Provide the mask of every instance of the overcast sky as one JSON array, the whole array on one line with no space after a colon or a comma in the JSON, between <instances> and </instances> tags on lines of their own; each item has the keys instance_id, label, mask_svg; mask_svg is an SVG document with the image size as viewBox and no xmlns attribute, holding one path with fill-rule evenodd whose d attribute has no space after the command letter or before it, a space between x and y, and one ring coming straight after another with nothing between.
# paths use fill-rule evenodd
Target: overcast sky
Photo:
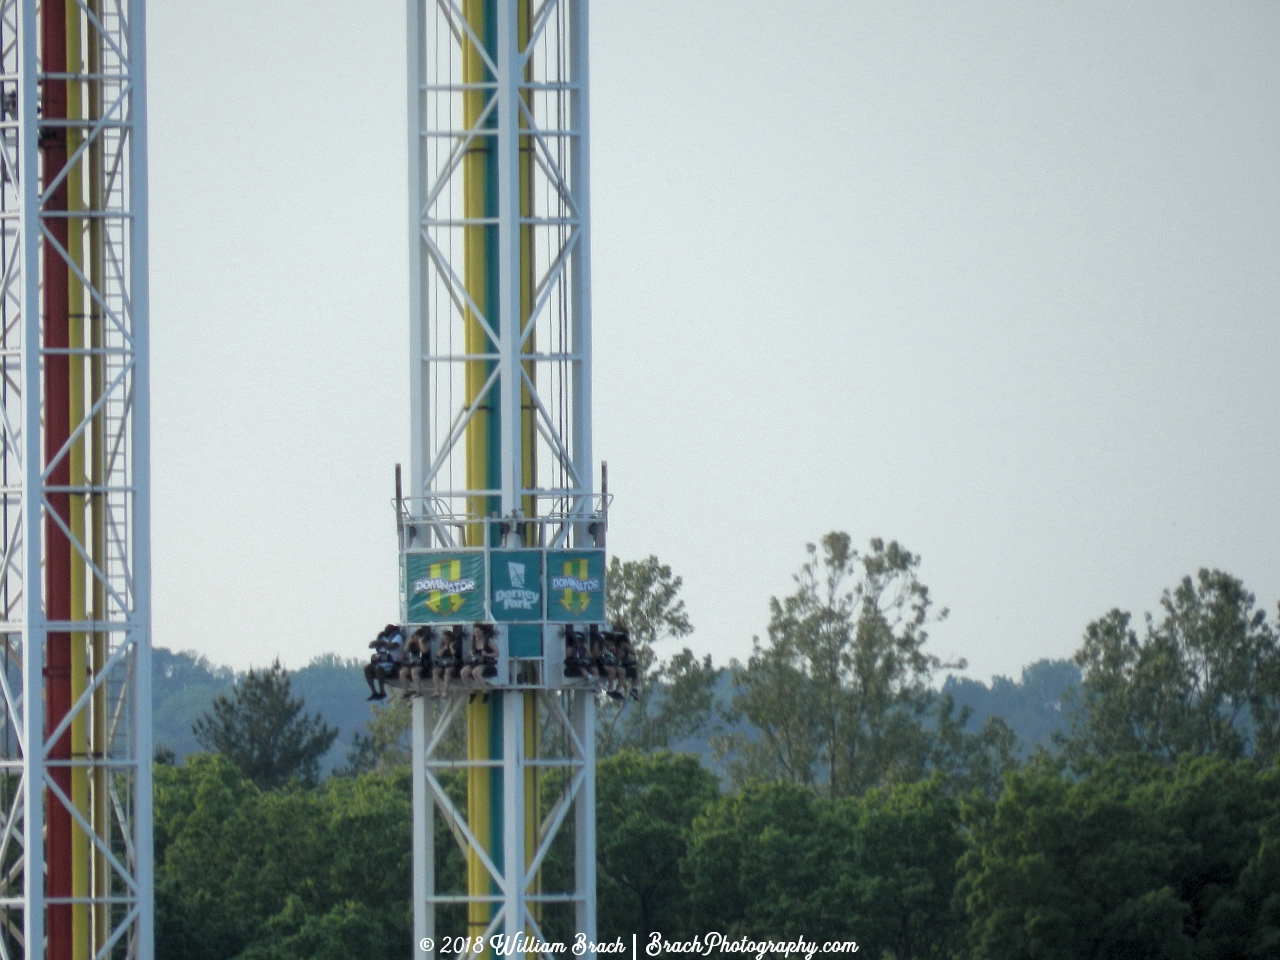
<instances>
[{"instance_id":1,"label":"overcast sky","mask_svg":"<svg viewBox=\"0 0 1280 960\"><path fill-rule=\"evenodd\" d=\"M1141 614L1182 576L1208 565L1239 575L1273 613L1280 594L1280 4L1273 2L850 2L846 0L598 0L591 9L595 451L610 463L611 551L627 559L654 553L683 576L696 649L726 663L766 630L768 597L788 592L807 543L834 529L897 540L922 557L922 577L952 616L932 632L935 653L969 659L971 676L1013 675L1038 658L1071 656L1087 623L1115 605ZM241 668L280 659L293 668L326 651L360 656L373 632L397 614L392 465L409 460L404 5L392 0L228 0L216 5L152 2L149 12L155 642Z\"/></svg>"}]
</instances>

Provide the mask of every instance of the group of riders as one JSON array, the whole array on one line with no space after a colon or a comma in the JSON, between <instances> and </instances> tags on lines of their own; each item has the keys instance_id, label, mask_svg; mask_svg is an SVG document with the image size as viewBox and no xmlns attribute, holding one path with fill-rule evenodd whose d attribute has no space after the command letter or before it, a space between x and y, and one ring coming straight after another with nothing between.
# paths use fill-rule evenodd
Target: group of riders
<instances>
[{"instance_id":1,"label":"group of riders","mask_svg":"<svg viewBox=\"0 0 1280 960\"><path fill-rule=\"evenodd\" d=\"M590 625L586 633L571 625L564 627L565 645L564 676L585 679L598 690L617 700L638 699L638 664L628 629L622 624L616 622L610 630L601 630L597 624Z\"/></svg>"},{"instance_id":2,"label":"group of riders","mask_svg":"<svg viewBox=\"0 0 1280 960\"><path fill-rule=\"evenodd\" d=\"M478 622L439 629L423 625L414 630L406 641L403 627L389 623L369 645L374 652L363 673L371 692L368 700L386 700L388 685L398 685L406 698L425 696L424 683L430 679L432 699L445 697L455 678L472 699L481 694L487 703L490 689L489 680L497 675L498 655L495 624ZM606 630L594 623L585 630L571 625L564 627L565 649L564 676L586 680L599 692L617 700L638 699L638 664L627 627L619 623Z\"/></svg>"}]
</instances>

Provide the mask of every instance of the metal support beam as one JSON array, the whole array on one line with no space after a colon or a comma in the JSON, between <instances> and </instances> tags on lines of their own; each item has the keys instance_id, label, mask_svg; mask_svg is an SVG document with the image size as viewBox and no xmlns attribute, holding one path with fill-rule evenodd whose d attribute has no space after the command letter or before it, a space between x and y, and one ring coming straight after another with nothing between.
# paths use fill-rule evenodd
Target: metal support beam
<instances>
[{"instance_id":1,"label":"metal support beam","mask_svg":"<svg viewBox=\"0 0 1280 960\"><path fill-rule=\"evenodd\" d=\"M423 243L423 204L426 174L423 159L423 138L417 134L423 128L426 105L424 93L426 60L423 0L410 0L407 4L407 94L409 142L408 147L409 260L410 334L410 431L413 438L423 437L432 412L428 402L430 394L429 366L424 357L427 351L427 333L424 322L424 283L430 269L426 249ZM429 452L426 444L414 440L411 446L410 479L410 502L422 497L427 489L425 482ZM411 540L417 532L409 526L407 535Z\"/></svg>"},{"instance_id":2,"label":"metal support beam","mask_svg":"<svg viewBox=\"0 0 1280 960\"><path fill-rule=\"evenodd\" d=\"M40 286L39 193L39 180L30 173L39 169L38 134L38 21L36 0L22 0L17 18L20 55L19 113L20 179L22 229L17 239L21 246L21 290L22 358L20 406L12 412L26 414L22 434L12 439L22 442L22 455L14 457L14 448L6 442L5 455L21 470L23 491L21 502L25 555L22 582L18 590L24 601L19 626L24 677L21 713L13 718L22 730L24 817L18 829L22 838L24 899L23 918L24 944L42 945L31 959L43 958L45 935L45 897L44 712L44 666L46 633L41 576L43 508L38 498L42 480L40 348L41 329ZM18 418L6 416L7 423Z\"/></svg>"},{"instance_id":3,"label":"metal support beam","mask_svg":"<svg viewBox=\"0 0 1280 960\"><path fill-rule=\"evenodd\" d=\"M524 833L525 823L523 741L523 694L517 690L509 690L502 693L504 703L503 758L503 774L504 900L505 906L504 933L512 938L525 929L526 874Z\"/></svg>"},{"instance_id":4,"label":"metal support beam","mask_svg":"<svg viewBox=\"0 0 1280 960\"><path fill-rule=\"evenodd\" d=\"M416 944L435 937L435 922L434 910L429 908L434 896L434 809L425 778L427 744L431 741L433 718L424 699L416 698L412 705L412 768L414 772L412 781L413 861L414 940Z\"/></svg>"},{"instance_id":5,"label":"metal support beam","mask_svg":"<svg viewBox=\"0 0 1280 960\"><path fill-rule=\"evenodd\" d=\"M593 694L587 690L574 693L573 710L573 726L581 744L586 773L575 807L575 889L579 896L576 902L576 929L585 935L588 943L597 942L596 879L596 859L595 738L596 706Z\"/></svg>"},{"instance_id":6,"label":"metal support beam","mask_svg":"<svg viewBox=\"0 0 1280 960\"><path fill-rule=\"evenodd\" d=\"M519 0L497 0L499 12L497 25L498 43L497 110L498 194L499 348L501 360L500 404L502 517L512 516L520 509L522 451L520 355L522 351L520 296L521 251L520 240L519 83L521 75L518 41Z\"/></svg>"},{"instance_id":7,"label":"metal support beam","mask_svg":"<svg viewBox=\"0 0 1280 960\"><path fill-rule=\"evenodd\" d=\"M578 229L579 235L570 256L572 289L570 295L571 350L584 359L573 367L573 392L578 401L573 410L573 460L581 470L589 494L594 462L591 437L592 382L591 369L592 344L591 326L590 219L583 213ZM568 52L570 80L569 103L569 125L578 134L568 141L570 189L577 209L587 211L590 203L589 98L589 6L587 0L566 0L574 41ZM584 531L580 525L577 544L582 545Z\"/></svg>"}]
</instances>

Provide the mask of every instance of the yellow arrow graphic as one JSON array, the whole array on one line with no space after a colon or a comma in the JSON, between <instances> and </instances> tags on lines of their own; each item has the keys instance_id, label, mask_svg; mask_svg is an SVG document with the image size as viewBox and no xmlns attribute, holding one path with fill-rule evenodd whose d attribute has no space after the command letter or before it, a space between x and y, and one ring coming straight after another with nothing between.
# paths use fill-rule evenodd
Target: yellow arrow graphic
<instances>
[{"instance_id":1,"label":"yellow arrow graphic","mask_svg":"<svg viewBox=\"0 0 1280 960\"><path fill-rule=\"evenodd\" d=\"M444 563L436 563L429 565L429 578L436 579L443 577L451 581L461 580L461 562L458 558ZM426 602L427 607L437 614L442 614L441 606L446 596L441 590L432 590ZM447 596L449 608L447 613L453 613L460 609L465 602L465 598L460 594L452 594Z\"/></svg>"},{"instance_id":2,"label":"yellow arrow graphic","mask_svg":"<svg viewBox=\"0 0 1280 960\"><path fill-rule=\"evenodd\" d=\"M565 587L560 603L569 613L583 613L590 604L590 597L588 593L576 591L570 587ZM563 576L585 581L588 577L588 561L584 559L566 561L563 565ZM575 576L575 566L577 571Z\"/></svg>"}]
</instances>

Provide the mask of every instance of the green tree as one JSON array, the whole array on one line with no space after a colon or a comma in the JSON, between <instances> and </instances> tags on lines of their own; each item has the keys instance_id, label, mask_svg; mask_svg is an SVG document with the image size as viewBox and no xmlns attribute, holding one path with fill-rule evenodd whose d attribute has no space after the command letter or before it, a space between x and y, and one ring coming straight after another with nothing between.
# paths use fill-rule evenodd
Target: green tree
<instances>
[{"instance_id":1,"label":"green tree","mask_svg":"<svg viewBox=\"0 0 1280 960\"><path fill-rule=\"evenodd\" d=\"M347 960L355 956L386 956L392 939L380 911L363 903L347 900L320 914L310 911L299 897L290 895L280 913L270 919L264 927L265 936L252 944L238 956L238 960Z\"/></svg>"},{"instance_id":2,"label":"green tree","mask_svg":"<svg viewBox=\"0 0 1280 960\"><path fill-rule=\"evenodd\" d=\"M942 778L936 777L921 783L868 792L860 797L827 798L793 783L751 784L738 793L725 795L695 822L683 868L696 927L720 930L735 936L855 940L870 954L901 959L946 957L963 944L964 918L953 901L957 860L964 848L958 808Z\"/></svg>"},{"instance_id":3,"label":"green tree","mask_svg":"<svg viewBox=\"0 0 1280 960\"><path fill-rule=\"evenodd\" d=\"M303 789L294 781L279 790L261 791L221 755L196 754L183 766L155 767L155 844L158 957L162 960L229 960L233 957L296 958L330 956L361 942L360 956L393 958L411 950L410 882L411 826L408 773L332 778L318 788ZM443 852L438 877L445 885L461 883L462 857L448 855L447 829L437 817L437 847Z\"/></svg>"},{"instance_id":4,"label":"green tree","mask_svg":"<svg viewBox=\"0 0 1280 960\"><path fill-rule=\"evenodd\" d=\"M1001 717L1018 736L1022 750L1027 751L1037 747L1052 748L1056 735L1066 733L1070 708L1069 698L1074 695L1082 677L1078 667L1071 659L1055 660L1043 659L1022 668L1020 680L994 675L989 685L975 679L949 675L940 690L945 695L951 695L957 703L971 706L974 720L982 721L991 716Z\"/></svg>"},{"instance_id":5,"label":"green tree","mask_svg":"<svg viewBox=\"0 0 1280 960\"><path fill-rule=\"evenodd\" d=\"M249 941L249 924L243 925L229 912L220 877L213 877L223 868L228 824L236 819L242 806L259 793L224 756L195 753L182 767L157 764L154 769L154 848L156 916L156 956L162 960L223 960L238 953ZM212 858L206 870L199 861L204 854Z\"/></svg>"},{"instance_id":6,"label":"green tree","mask_svg":"<svg viewBox=\"0 0 1280 960\"><path fill-rule=\"evenodd\" d=\"M1194 581L1189 576L1161 598L1162 619L1148 615L1141 642L1126 613L1115 609L1087 627L1083 643L1075 658L1083 673L1075 716L1066 741L1072 756L1108 757L1138 751L1168 762L1184 754L1254 757L1264 763L1274 763L1280 744L1280 649L1276 632L1241 581L1221 571L1202 569Z\"/></svg>"},{"instance_id":7,"label":"green tree","mask_svg":"<svg viewBox=\"0 0 1280 960\"><path fill-rule=\"evenodd\" d=\"M642 560L622 562L617 556L611 558L607 576L606 608L609 620L626 622L643 668L648 669L656 658L653 647L664 639L680 639L693 633L683 599L678 596L684 580L674 574L669 566L661 563L655 555Z\"/></svg>"},{"instance_id":8,"label":"green tree","mask_svg":"<svg viewBox=\"0 0 1280 960\"><path fill-rule=\"evenodd\" d=\"M342 774L359 774L375 771L387 773L409 765L411 748L409 741L412 712L409 702L401 698L393 698L385 704L373 704L373 717L366 722L366 733L355 733L352 749L348 753L346 766L338 771Z\"/></svg>"},{"instance_id":9,"label":"green tree","mask_svg":"<svg viewBox=\"0 0 1280 960\"><path fill-rule=\"evenodd\" d=\"M696 932L685 885L680 882L680 865L687 852L693 820L719 797L719 782L691 755L660 751L649 753L625 750L599 760L596 770L598 926L601 940L658 930L673 938ZM542 884L545 891L574 888L573 818L568 819L553 844L542 868ZM550 812L562 798L572 779L564 770L554 770L541 780L542 809ZM543 913L541 928L550 939L572 939L574 929L572 913L553 909Z\"/></svg>"},{"instance_id":10,"label":"green tree","mask_svg":"<svg viewBox=\"0 0 1280 960\"><path fill-rule=\"evenodd\" d=\"M303 715L304 699L292 697L288 673L277 659L269 669L251 671L228 693L216 696L209 711L196 720L192 729L197 742L207 749L222 754L232 761L245 777L262 789L273 789L296 777L305 785L314 785L318 779L319 760L332 744L339 731L326 724L320 714Z\"/></svg>"},{"instance_id":11,"label":"green tree","mask_svg":"<svg viewBox=\"0 0 1280 960\"><path fill-rule=\"evenodd\" d=\"M973 840L961 863L963 877L958 890L971 921L971 945L976 955L993 960L1034 959L1272 957L1280 936L1280 860L1275 843L1280 825L1280 779L1274 770L1262 771L1252 762L1186 757L1173 766L1137 753L1095 765L1085 777L1068 775L1061 763L1041 758L1009 777L1008 787L996 803L967 804L963 814Z\"/></svg>"},{"instance_id":12,"label":"green tree","mask_svg":"<svg viewBox=\"0 0 1280 960\"><path fill-rule=\"evenodd\" d=\"M968 709L956 712L948 698L940 698L930 686L939 669L965 666L945 663L925 649L928 624L946 617L946 610L934 615L928 589L918 578L919 558L896 543L873 538L867 554L858 554L846 533L833 532L807 548L809 557L796 577L796 593L781 600L772 598L768 646L756 640L748 663L733 674L735 711L760 733L740 731L719 739L717 746L735 781L782 780L822 789L834 796L858 794L871 787L919 780L942 768L968 781L993 782L1013 758L1013 737L1005 724L993 718L978 736L966 733Z\"/></svg>"},{"instance_id":13,"label":"green tree","mask_svg":"<svg viewBox=\"0 0 1280 960\"><path fill-rule=\"evenodd\" d=\"M611 558L607 579L606 612L612 622L626 624L630 632L641 677L637 699L605 706L601 713L599 749L602 755L625 749L650 750L670 748L702 731L715 715L715 685L720 673L712 664L710 656L699 658L687 647L666 659L660 659L656 647L662 641L683 639L694 631L679 593L683 580L652 555L643 560L627 561Z\"/></svg>"},{"instance_id":14,"label":"green tree","mask_svg":"<svg viewBox=\"0 0 1280 960\"><path fill-rule=\"evenodd\" d=\"M870 791L855 801L837 804L837 822L844 824L853 837L853 867L845 880L832 884L834 894L850 903L852 931L878 954L902 959L951 957L964 944L964 913L954 897L958 875L957 863L965 848L958 805L941 775L924 782Z\"/></svg>"},{"instance_id":15,"label":"green tree","mask_svg":"<svg viewBox=\"0 0 1280 960\"><path fill-rule=\"evenodd\" d=\"M601 762L597 770L597 849L600 934L604 940L632 932L660 931L669 936L679 936L690 931L687 891L677 881L681 859L686 855L692 822L720 794L717 780L692 756L663 751L648 755L626 750Z\"/></svg>"},{"instance_id":16,"label":"green tree","mask_svg":"<svg viewBox=\"0 0 1280 960\"><path fill-rule=\"evenodd\" d=\"M689 889L692 918L696 927L719 930L731 936L765 934L781 938L803 932L807 937L833 938L847 933L848 905L831 910L828 897L814 897L826 880L848 874L848 835L842 831L824 830L823 815L829 804L812 790L790 783L751 783L736 793L726 794L693 824L688 854L682 866L682 876Z\"/></svg>"}]
</instances>

